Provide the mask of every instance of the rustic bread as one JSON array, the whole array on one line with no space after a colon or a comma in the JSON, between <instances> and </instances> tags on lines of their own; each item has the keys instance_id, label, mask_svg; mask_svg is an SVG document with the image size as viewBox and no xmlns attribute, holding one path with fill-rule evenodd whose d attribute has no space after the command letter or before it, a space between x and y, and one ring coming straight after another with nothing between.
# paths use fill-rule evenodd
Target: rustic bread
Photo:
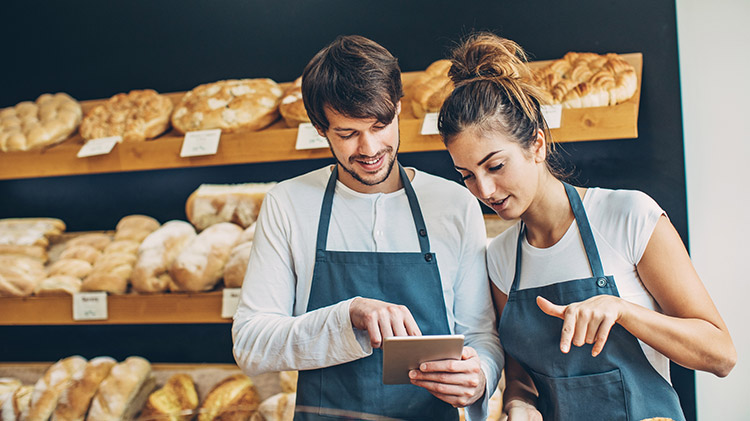
<instances>
[{"instance_id":1,"label":"rustic bread","mask_svg":"<svg viewBox=\"0 0 750 421\"><path fill-rule=\"evenodd\" d=\"M78 259L86 261L93 265L96 261L102 254L101 251L89 245L82 244L80 245L70 246L65 248L61 253L59 257L60 260L71 259Z\"/></svg>"},{"instance_id":2,"label":"rustic bread","mask_svg":"<svg viewBox=\"0 0 750 421\"><path fill-rule=\"evenodd\" d=\"M81 279L77 277L68 275L55 275L42 280L35 288L34 295L39 296L71 296L75 293L80 292L82 283Z\"/></svg>"},{"instance_id":3,"label":"rustic bread","mask_svg":"<svg viewBox=\"0 0 750 421\"><path fill-rule=\"evenodd\" d=\"M0 296L27 296L31 294L39 283L47 277L47 273L42 263L38 260L30 257L9 255L0 255Z\"/></svg>"},{"instance_id":4,"label":"rustic bread","mask_svg":"<svg viewBox=\"0 0 750 421\"><path fill-rule=\"evenodd\" d=\"M186 204L186 214L189 220L199 231L219 222L232 222L245 228L249 227L256 220L265 194L277 183L248 183L244 184L231 184L223 185L203 184L188 197Z\"/></svg>"},{"instance_id":5,"label":"rustic bread","mask_svg":"<svg viewBox=\"0 0 750 421\"><path fill-rule=\"evenodd\" d=\"M192 418L193 411L197 408L199 401L193 380L188 374L175 374L168 379L163 387L150 394L147 400L139 419L144 420L187 421Z\"/></svg>"},{"instance_id":6,"label":"rustic bread","mask_svg":"<svg viewBox=\"0 0 750 421\"><path fill-rule=\"evenodd\" d=\"M443 103L453 90L453 83L447 75L452 63L448 60L443 59L434 62L419 76L410 89L412 98L412 110L417 118L422 118L427 113L438 112Z\"/></svg>"},{"instance_id":7,"label":"rustic bread","mask_svg":"<svg viewBox=\"0 0 750 421\"><path fill-rule=\"evenodd\" d=\"M310 122L304 105L301 88L301 77L298 77L284 93L279 106L279 111L287 126L292 128L296 128L302 123Z\"/></svg>"},{"instance_id":8,"label":"rustic bread","mask_svg":"<svg viewBox=\"0 0 750 421\"><path fill-rule=\"evenodd\" d=\"M123 217L119 220L116 226L116 231L127 229L138 230L144 230L152 232L160 227L160 223L155 219L150 216L135 214Z\"/></svg>"},{"instance_id":9,"label":"rustic bread","mask_svg":"<svg viewBox=\"0 0 750 421\"><path fill-rule=\"evenodd\" d=\"M242 79L240 80L225 80L201 85L186 93L178 104L172 117L172 125L179 131L183 133L190 131L212 129L220 129L225 132L253 131L262 129L277 120L279 116L278 105L283 92L277 84L271 79Z\"/></svg>"},{"instance_id":10,"label":"rustic bread","mask_svg":"<svg viewBox=\"0 0 750 421\"><path fill-rule=\"evenodd\" d=\"M87 417L87 421L102 421L131 420L141 409L146 399L155 387L155 380L151 372L151 364L143 358L131 356L124 361L113 366L106 378L102 381L91 403Z\"/></svg>"},{"instance_id":11,"label":"rustic bread","mask_svg":"<svg viewBox=\"0 0 750 421\"><path fill-rule=\"evenodd\" d=\"M169 126L173 104L170 99L150 89L131 91L127 94L119 93L93 108L84 118L80 127L81 136L85 139L90 139L114 136L121 136L124 141L142 141L153 138L166 131Z\"/></svg>"},{"instance_id":12,"label":"rustic bread","mask_svg":"<svg viewBox=\"0 0 750 421\"><path fill-rule=\"evenodd\" d=\"M252 248L252 241L249 242L241 243L233 248L224 269L224 285L228 288L240 288L243 283Z\"/></svg>"},{"instance_id":13,"label":"rustic bread","mask_svg":"<svg viewBox=\"0 0 750 421\"><path fill-rule=\"evenodd\" d=\"M98 357L90 360L82 371L80 371L73 375L68 385L62 393L51 419L51 421L83 421L89 408L91 401L96 393L101 383L108 375L110 371L117 363L113 358L107 357Z\"/></svg>"},{"instance_id":14,"label":"rustic bread","mask_svg":"<svg viewBox=\"0 0 750 421\"><path fill-rule=\"evenodd\" d=\"M30 385L24 385L15 390L11 397L7 397L0 409L0 418L4 421L14 421L21 420L24 412L28 411L29 406L34 389L34 386Z\"/></svg>"},{"instance_id":15,"label":"rustic bread","mask_svg":"<svg viewBox=\"0 0 750 421\"><path fill-rule=\"evenodd\" d=\"M16 391L23 385L21 381L15 378L5 377L7 378L0 378L0 420L3 420L2 409L6 401L12 400Z\"/></svg>"},{"instance_id":16,"label":"rustic bread","mask_svg":"<svg viewBox=\"0 0 750 421\"><path fill-rule=\"evenodd\" d=\"M65 275L76 277L80 279L84 278L92 272L93 268L92 264L85 260L69 258L59 260L48 267L48 273L50 276Z\"/></svg>"},{"instance_id":17,"label":"rustic bread","mask_svg":"<svg viewBox=\"0 0 750 421\"><path fill-rule=\"evenodd\" d=\"M199 292L212 289L223 276L223 270L231 252L242 232L242 228L232 223L223 222L210 226L190 241L179 254L174 261L169 271L170 275L179 291Z\"/></svg>"},{"instance_id":18,"label":"rustic bread","mask_svg":"<svg viewBox=\"0 0 750 421\"><path fill-rule=\"evenodd\" d=\"M135 291L149 293L162 292L167 290L172 281L168 271L174 260L188 242L192 240L197 235L192 225L183 221L174 220L166 223L147 237L140 245L138 251L138 257L133 270L131 282Z\"/></svg>"},{"instance_id":19,"label":"rustic bread","mask_svg":"<svg viewBox=\"0 0 750 421\"><path fill-rule=\"evenodd\" d=\"M83 234L74 238L69 240L65 245L66 248L72 247L78 245L88 245L95 248L99 250L103 250L113 241L110 235L102 233L89 233L87 234Z\"/></svg>"},{"instance_id":20,"label":"rustic bread","mask_svg":"<svg viewBox=\"0 0 750 421\"><path fill-rule=\"evenodd\" d=\"M199 409L198 421L243 421L248 419L250 415L256 411L260 403L260 396L251 379L243 374L238 374L226 378L213 387L204 400Z\"/></svg>"},{"instance_id":21,"label":"rustic bread","mask_svg":"<svg viewBox=\"0 0 750 421\"><path fill-rule=\"evenodd\" d=\"M135 255L137 254L138 247L140 246L140 242L135 241L131 240L118 240L108 244L104 250L104 254L119 253L123 253Z\"/></svg>"},{"instance_id":22,"label":"rustic bread","mask_svg":"<svg viewBox=\"0 0 750 421\"><path fill-rule=\"evenodd\" d=\"M43 94L34 102L24 101L15 106L0 110L0 151L25 151L54 145L68 138L75 130L81 122L82 113L80 104L65 93Z\"/></svg>"},{"instance_id":23,"label":"rustic bread","mask_svg":"<svg viewBox=\"0 0 750 421\"><path fill-rule=\"evenodd\" d=\"M61 360L52 365L39 380L35 384L29 407L23 414L22 418L26 421L48 421L58 403L60 396L68 385L72 377L79 374L86 368L86 359L79 356L72 356Z\"/></svg>"}]
</instances>

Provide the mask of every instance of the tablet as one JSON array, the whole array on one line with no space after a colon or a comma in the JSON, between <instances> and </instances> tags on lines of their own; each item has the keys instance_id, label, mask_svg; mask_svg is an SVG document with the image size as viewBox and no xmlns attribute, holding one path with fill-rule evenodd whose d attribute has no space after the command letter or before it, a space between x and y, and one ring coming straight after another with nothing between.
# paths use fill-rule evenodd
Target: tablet
<instances>
[{"instance_id":1,"label":"tablet","mask_svg":"<svg viewBox=\"0 0 750 421\"><path fill-rule=\"evenodd\" d=\"M448 359L461 359L464 340L464 335L428 335L426 336L401 336L385 338L383 344L383 384L409 384L410 380L408 374L410 370L418 368L420 364L424 362Z\"/></svg>"}]
</instances>

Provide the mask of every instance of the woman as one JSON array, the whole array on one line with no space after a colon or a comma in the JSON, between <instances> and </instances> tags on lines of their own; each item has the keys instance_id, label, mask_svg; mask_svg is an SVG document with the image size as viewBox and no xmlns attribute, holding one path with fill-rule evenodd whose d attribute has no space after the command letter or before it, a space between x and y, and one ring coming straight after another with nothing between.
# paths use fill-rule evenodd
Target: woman
<instances>
[{"instance_id":1,"label":"woman","mask_svg":"<svg viewBox=\"0 0 750 421\"><path fill-rule=\"evenodd\" d=\"M520 218L520 222L493 240L488 249L488 265L499 322L500 337L506 352L506 374L508 381L504 410L514 417L551 420L591 419L604 420L639 420L655 416L684 420L677 396L669 381L669 359L688 368L726 376L735 364L736 352L726 326L693 267L680 238L662 209L643 192L573 187L563 182L550 162L550 135L539 108L543 98L532 84L522 49L514 42L489 34L475 35L454 51L450 75L456 87L441 109L438 126L455 165L469 190L505 220Z\"/></svg>"}]
</instances>

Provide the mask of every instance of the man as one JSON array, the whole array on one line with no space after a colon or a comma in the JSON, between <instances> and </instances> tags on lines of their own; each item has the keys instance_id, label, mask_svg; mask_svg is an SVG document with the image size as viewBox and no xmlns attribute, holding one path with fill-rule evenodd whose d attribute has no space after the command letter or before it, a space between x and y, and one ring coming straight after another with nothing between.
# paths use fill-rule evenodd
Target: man
<instances>
[{"instance_id":1,"label":"man","mask_svg":"<svg viewBox=\"0 0 750 421\"><path fill-rule=\"evenodd\" d=\"M496 385L504 361L496 330L485 265L486 234L478 203L467 190L453 182L398 165L397 154L399 143L398 119L403 93L397 60L381 46L361 36L339 37L315 56L304 70L302 88L306 110L318 132L327 139L337 163L280 183L266 195L258 220L254 244L233 329L235 359L249 376L269 371L300 370L295 419L314 419L327 415L362 417L366 414L403 419L458 420L456 407L467 405L470 418L484 419L487 401ZM382 339L389 336L464 333L466 342L461 361L428 362L410 373L413 385L382 385Z\"/></svg>"}]
</instances>

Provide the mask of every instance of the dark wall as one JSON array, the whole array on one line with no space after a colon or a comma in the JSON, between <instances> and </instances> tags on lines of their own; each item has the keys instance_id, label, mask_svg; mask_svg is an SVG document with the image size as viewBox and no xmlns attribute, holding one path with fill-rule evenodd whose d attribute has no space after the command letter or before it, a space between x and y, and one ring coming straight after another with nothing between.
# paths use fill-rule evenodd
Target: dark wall
<instances>
[{"instance_id":1,"label":"dark wall","mask_svg":"<svg viewBox=\"0 0 750 421\"><path fill-rule=\"evenodd\" d=\"M227 78L270 77L281 82L295 79L311 56L338 34L358 33L378 41L399 58L403 71L420 70L444 54L458 39L476 29L490 30L519 42L535 59L554 59L569 51L643 52L643 77L637 139L562 144L560 150L566 167L575 169L575 181L581 185L640 189L661 203L687 244L686 206L675 11L675 2L662 0L551 2L538 0L462 2L440 1L288 1L157 1L14 2L5 6L0 34L5 41L0 69L0 108L34 98L44 92L66 91L80 100L95 99L138 88L152 88L164 92L188 90L198 84ZM162 220L184 217L184 200L199 184L280 180L323 166L327 160L318 160L9 181L0 181L0 217L49 215L65 219L70 231L111 229L120 217L135 212L150 214ZM0 360L52 360L74 352L124 355L137 352L156 361L230 361L228 325L196 326L175 326L84 328L0 328L0 338L19 337L15 344L28 343L29 347L9 349L8 341L0 341ZM404 163L457 180L446 152L403 154ZM689 419L694 419L694 391L692 371L677 369L673 375ZM195 336L217 338L196 345ZM92 336L105 345L90 346ZM194 351L181 351L188 342Z\"/></svg>"}]
</instances>

